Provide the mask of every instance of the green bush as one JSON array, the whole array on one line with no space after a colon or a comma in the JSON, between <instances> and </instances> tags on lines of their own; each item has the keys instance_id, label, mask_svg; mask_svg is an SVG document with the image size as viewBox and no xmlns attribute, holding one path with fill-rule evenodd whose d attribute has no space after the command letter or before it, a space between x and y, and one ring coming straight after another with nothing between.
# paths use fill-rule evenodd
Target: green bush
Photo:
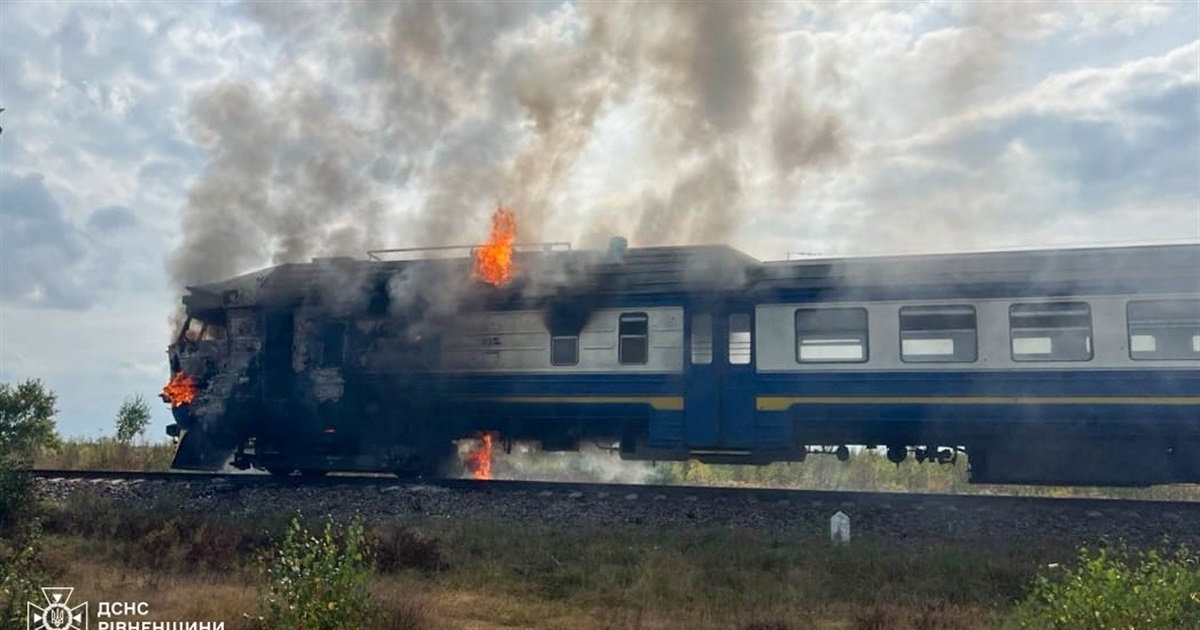
<instances>
[{"instance_id":1,"label":"green bush","mask_svg":"<svg viewBox=\"0 0 1200 630\"><path fill-rule=\"evenodd\" d=\"M1057 570L1060 574L1051 578L1041 574L1035 581L1032 592L1017 608L1014 621L1017 628L1079 630L1200 628L1200 559L1183 546L1170 554L1154 550L1134 553L1120 546L1116 549L1081 550L1078 568Z\"/></svg>"},{"instance_id":2,"label":"green bush","mask_svg":"<svg viewBox=\"0 0 1200 630\"><path fill-rule=\"evenodd\" d=\"M25 619L27 601L40 601L39 585L47 582L40 560L43 547L36 489L32 478L16 462L0 457L0 627L15 627Z\"/></svg>"},{"instance_id":3,"label":"green bush","mask_svg":"<svg viewBox=\"0 0 1200 630\"><path fill-rule=\"evenodd\" d=\"M0 538L10 538L15 536L28 522L36 517L38 499L33 479L22 466L10 460L0 457Z\"/></svg>"},{"instance_id":4,"label":"green bush","mask_svg":"<svg viewBox=\"0 0 1200 630\"><path fill-rule=\"evenodd\" d=\"M41 602L40 586L50 582L41 566L42 539L39 524L35 521L23 530L18 538L0 538L0 627L16 627L25 621L27 602Z\"/></svg>"},{"instance_id":5,"label":"green bush","mask_svg":"<svg viewBox=\"0 0 1200 630\"><path fill-rule=\"evenodd\" d=\"M54 419L56 412L56 395L45 387L39 380L32 379L15 386L0 382L0 456L26 458L40 447L54 448L59 442Z\"/></svg>"},{"instance_id":6,"label":"green bush","mask_svg":"<svg viewBox=\"0 0 1200 630\"><path fill-rule=\"evenodd\" d=\"M369 588L372 566L362 522L357 518L343 528L336 528L329 520L320 535L309 534L298 515L289 524L283 540L275 550L264 557L263 571L267 579L267 612L261 621L266 628L287 628L299 630L328 630L365 627L369 614Z\"/></svg>"}]
</instances>

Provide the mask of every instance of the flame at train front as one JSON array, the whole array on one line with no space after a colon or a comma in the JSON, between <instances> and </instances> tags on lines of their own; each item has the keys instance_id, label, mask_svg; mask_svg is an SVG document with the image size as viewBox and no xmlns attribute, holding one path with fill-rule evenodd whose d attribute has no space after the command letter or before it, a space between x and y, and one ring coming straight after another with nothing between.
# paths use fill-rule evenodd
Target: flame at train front
<instances>
[{"instance_id":1,"label":"flame at train front","mask_svg":"<svg viewBox=\"0 0 1200 630\"><path fill-rule=\"evenodd\" d=\"M198 386L195 379L181 371L175 373L169 382L163 389L161 395L164 401L169 403L174 408L180 407L193 401L197 395Z\"/></svg>"}]
</instances>

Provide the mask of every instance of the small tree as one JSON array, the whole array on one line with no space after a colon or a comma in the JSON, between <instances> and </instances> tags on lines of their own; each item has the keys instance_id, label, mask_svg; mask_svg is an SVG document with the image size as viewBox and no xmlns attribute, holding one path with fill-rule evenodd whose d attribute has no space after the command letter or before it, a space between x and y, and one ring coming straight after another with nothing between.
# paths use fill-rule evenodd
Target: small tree
<instances>
[{"instance_id":1,"label":"small tree","mask_svg":"<svg viewBox=\"0 0 1200 630\"><path fill-rule=\"evenodd\" d=\"M56 395L44 387L40 380L30 379L14 387L6 383L0 383L0 457L16 456L27 457L38 447L55 447L59 442L54 420L56 412Z\"/></svg>"},{"instance_id":2,"label":"small tree","mask_svg":"<svg viewBox=\"0 0 1200 630\"><path fill-rule=\"evenodd\" d=\"M127 397L117 412L116 421L116 439L123 444L129 444L136 437L143 436L150 422L151 416L150 408L140 393L132 397Z\"/></svg>"},{"instance_id":3,"label":"small tree","mask_svg":"<svg viewBox=\"0 0 1200 630\"><path fill-rule=\"evenodd\" d=\"M54 421L56 397L37 380L28 380L15 387L0 382L0 627L17 627L25 616L26 601L32 601L39 583L45 583L39 560L42 548L37 488L25 468L37 447L55 447L59 443Z\"/></svg>"},{"instance_id":4,"label":"small tree","mask_svg":"<svg viewBox=\"0 0 1200 630\"><path fill-rule=\"evenodd\" d=\"M344 527L337 527L328 520L319 536L308 532L298 514L293 517L281 542L261 559L267 590L266 615L258 620L267 628L291 628L297 630L336 630L365 627L372 613L369 596L372 562L362 521L358 516Z\"/></svg>"}]
</instances>

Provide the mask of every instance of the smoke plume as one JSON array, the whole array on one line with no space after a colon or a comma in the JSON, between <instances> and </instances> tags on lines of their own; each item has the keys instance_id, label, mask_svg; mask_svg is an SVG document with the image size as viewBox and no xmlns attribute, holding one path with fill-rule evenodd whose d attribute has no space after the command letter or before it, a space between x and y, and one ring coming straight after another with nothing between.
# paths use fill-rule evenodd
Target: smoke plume
<instances>
[{"instance_id":1,"label":"smoke plume","mask_svg":"<svg viewBox=\"0 0 1200 630\"><path fill-rule=\"evenodd\" d=\"M948 5L917 10L930 24L896 27L913 15L881 5L714 2L497 3L451 2L247 3L243 9L257 22L273 54L261 72L232 73L192 94L188 116L192 136L210 154L205 171L189 190L181 244L168 264L175 286L216 280L272 263L303 261L317 255L356 255L368 248L471 244L485 237L490 211L500 202L515 210L521 242L554 240L601 248L612 235L626 236L631 246L709 243L748 244L738 238L752 232L777 244L834 253L945 249L948 242L973 248L1001 237L1032 244L1065 232L1052 224L1056 207L1117 216L1141 197L1110 203L1079 197L1087 157L1113 147L1141 165L1180 163L1151 130L1130 137L1121 116L1147 116L1183 133L1191 129L1186 108L1134 110L1138 98L1123 95L1147 81L1166 99L1171 85L1195 86L1189 47L1137 65L1060 82L1053 73L1033 84L1024 51L1052 35L1096 24L1148 18L1133 6L1103 9L1057 3ZM1089 103L1087 135L1071 130L1077 103ZM1062 146L1106 142L1079 152L1079 164ZM1195 216L1173 211L1171 226ZM1011 208L1028 208L1033 217L1014 216ZM1105 81L1125 87L1098 93ZM1115 127L1125 144L1110 142Z\"/></svg>"},{"instance_id":2,"label":"smoke plume","mask_svg":"<svg viewBox=\"0 0 1200 630\"><path fill-rule=\"evenodd\" d=\"M738 226L748 175L759 160L784 180L807 167L825 164L849 153L846 122L816 99L804 97L802 80L780 84L766 76L768 63L779 64L779 42L769 31L771 7L751 2L579 3L553 8L525 3L376 3L332 4L252 3L246 8L280 49L267 78L228 78L205 88L191 98L189 118L193 136L211 154L206 170L190 191L183 221L183 243L170 261L171 279L179 286L223 278L265 264L300 261L316 255L359 254L368 247L463 244L482 238L490 211L499 200L516 211L521 241L559 240L600 242L619 231L635 246L725 241Z\"/></svg>"}]
</instances>

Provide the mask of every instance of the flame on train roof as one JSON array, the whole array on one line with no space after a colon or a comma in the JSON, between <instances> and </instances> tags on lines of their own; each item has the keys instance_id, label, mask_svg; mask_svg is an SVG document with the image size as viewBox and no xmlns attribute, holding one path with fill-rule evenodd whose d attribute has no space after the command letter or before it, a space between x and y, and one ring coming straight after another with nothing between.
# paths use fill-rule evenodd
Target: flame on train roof
<instances>
[{"instance_id":1,"label":"flame on train roof","mask_svg":"<svg viewBox=\"0 0 1200 630\"><path fill-rule=\"evenodd\" d=\"M511 280L513 269L513 250L517 232L515 216L510 209L498 205L492 216L491 232L487 242L474 249L473 276L495 286L500 286Z\"/></svg>"}]
</instances>

